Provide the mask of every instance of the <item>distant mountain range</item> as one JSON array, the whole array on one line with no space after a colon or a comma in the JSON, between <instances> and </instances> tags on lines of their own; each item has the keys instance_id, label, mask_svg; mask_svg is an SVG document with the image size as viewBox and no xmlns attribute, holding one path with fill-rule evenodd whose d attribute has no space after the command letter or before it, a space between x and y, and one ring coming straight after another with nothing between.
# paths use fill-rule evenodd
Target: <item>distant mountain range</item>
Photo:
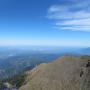
<instances>
[{"instance_id":1,"label":"distant mountain range","mask_svg":"<svg viewBox=\"0 0 90 90\"><path fill-rule=\"evenodd\" d=\"M82 52L88 54L90 54L90 47L83 49Z\"/></svg>"},{"instance_id":2,"label":"distant mountain range","mask_svg":"<svg viewBox=\"0 0 90 90\"><path fill-rule=\"evenodd\" d=\"M82 48L79 50L75 52L79 55L90 55L90 47L86 48Z\"/></svg>"}]
</instances>

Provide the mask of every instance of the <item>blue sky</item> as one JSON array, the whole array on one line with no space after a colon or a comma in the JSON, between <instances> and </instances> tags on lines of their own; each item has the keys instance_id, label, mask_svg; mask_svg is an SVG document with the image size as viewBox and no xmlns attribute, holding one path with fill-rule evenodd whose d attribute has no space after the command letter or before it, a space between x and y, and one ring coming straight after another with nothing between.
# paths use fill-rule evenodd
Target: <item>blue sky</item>
<instances>
[{"instance_id":1,"label":"blue sky","mask_svg":"<svg viewBox=\"0 0 90 90\"><path fill-rule=\"evenodd\" d=\"M0 45L34 45L59 46L84 46L89 47L90 45L90 1L88 0L48 0L0 0Z\"/></svg>"}]
</instances>

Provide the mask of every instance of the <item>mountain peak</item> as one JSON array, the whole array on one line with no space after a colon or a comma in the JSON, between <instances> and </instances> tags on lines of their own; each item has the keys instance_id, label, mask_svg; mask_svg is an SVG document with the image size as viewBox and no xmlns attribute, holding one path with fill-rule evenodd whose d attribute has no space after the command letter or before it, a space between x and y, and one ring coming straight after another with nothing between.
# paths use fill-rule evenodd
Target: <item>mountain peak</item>
<instances>
[{"instance_id":1,"label":"mountain peak","mask_svg":"<svg viewBox=\"0 0 90 90\"><path fill-rule=\"evenodd\" d=\"M88 66L87 68L87 65L89 62L87 58L83 60L83 59L79 57L69 56L64 56L56 60L51 63L46 64L42 64L38 66L32 70L28 72L26 80L26 84L22 86L19 90L89 90L90 88L88 87L90 87L88 82L89 79L90 81L90 75L89 71L90 67ZM86 79L86 83L88 83L88 84L85 84L85 81ZM83 86L84 85L86 86ZM86 89L83 89L84 88Z\"/></svg>"}]
</instances>

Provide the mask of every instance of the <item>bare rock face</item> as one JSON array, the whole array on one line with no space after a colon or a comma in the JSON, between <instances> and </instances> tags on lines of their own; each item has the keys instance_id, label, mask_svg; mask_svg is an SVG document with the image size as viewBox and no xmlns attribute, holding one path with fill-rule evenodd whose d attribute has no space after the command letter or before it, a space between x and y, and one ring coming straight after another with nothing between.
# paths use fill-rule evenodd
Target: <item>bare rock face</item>
<instances>
[{"instance_id":1,"label":"bare rock face","mask_svg":"<svg viewBox=\"0 0 90 90\"><path fill-rule=\"evenodd\" d=\"M42 64L38 66L32 70L27 72L27 75L25 83L19 90L90 90L90 57L87 58L87 56L83 57L66 56L62 56L64 57L58 59L51 63L46 64Z\"/></svg>"}]
</instances>

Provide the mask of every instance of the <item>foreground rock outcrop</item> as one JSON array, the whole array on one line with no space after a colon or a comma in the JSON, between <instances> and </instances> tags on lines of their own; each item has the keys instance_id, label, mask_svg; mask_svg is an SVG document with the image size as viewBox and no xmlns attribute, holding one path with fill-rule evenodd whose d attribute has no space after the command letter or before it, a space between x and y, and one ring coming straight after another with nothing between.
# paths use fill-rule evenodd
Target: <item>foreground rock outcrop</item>
<instances>
[{"instance_id":1,"label":"foreground rock outcrop","mask_svg":"<svg viewBox=\"0 0 90 90\"><path fill-rule=\"evenodd\" d=\"M38 66L32 70L27 72L27 76L26 80L24 84L19 90L90 90L90 57L85 56L81 57L67 56L63 56L65 57L59 58L59 59L54 61L54 62L46 64L42 64Z\"/></svg>"}]
</instances>

